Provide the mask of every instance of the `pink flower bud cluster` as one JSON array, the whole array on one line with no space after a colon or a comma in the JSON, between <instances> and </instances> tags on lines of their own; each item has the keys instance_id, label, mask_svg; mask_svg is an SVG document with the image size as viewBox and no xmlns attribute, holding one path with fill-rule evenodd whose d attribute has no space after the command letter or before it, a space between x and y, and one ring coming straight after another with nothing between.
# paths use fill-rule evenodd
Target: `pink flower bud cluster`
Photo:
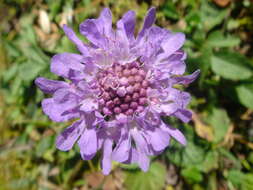
<instances>
[{"instance_id":1,"label":"pink flower bud cluster","mask_svg":"<svg viewBox=\"0 0 253 190\"><path fill-rule=\"evenodd\" d=\"M145 106L147 103L147 89L149 86L149 82L146 76L147 72L138 64L134 63L135 64L130 64L125 66L116 64L114 66L107 70L102 71L98 74L99 88L101 92L101 95L99 99L99 105L103 113L104 114L110 116L122 113L128 115L128 116L133 115L134 111L138 113L143 111Z\"/></svg>"}]
</instances>

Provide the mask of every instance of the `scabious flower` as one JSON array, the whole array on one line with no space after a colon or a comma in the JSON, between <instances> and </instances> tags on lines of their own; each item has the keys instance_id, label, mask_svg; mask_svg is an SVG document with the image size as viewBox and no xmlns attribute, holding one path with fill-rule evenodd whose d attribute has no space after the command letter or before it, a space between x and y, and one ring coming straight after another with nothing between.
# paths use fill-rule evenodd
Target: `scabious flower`
<instances>
[{"instance_id":1,"label":"scabious flower","mask_svg":"<svg viewBox=\"0 0 253 190\"><path fill-rule=\"evenodd\" d=\"M80 24L80 33L89 40L89 45L82 42L70 28L64 25L63 29L68 38L75 44L81 54L66 53L56 54L51 61L51 72L68 80L60 81L51 80L40 77L36 79L35 83L44 93L52 94L52 98L47 98L42 101L43 112L52 120L56 122L74 121L72 125L67 128L57 137L56 144L57 148L63 151L69 151L77 141L82 159L91 160L100 149L102 153L101 166L104 174L109 174L112 160L122 163L137 163L143 171L147 171L149 167L149 156L160 154L169 144L171 136L185 146L186 140L183 134L177 129L163 122L162 117L167 116L174 116L187 123L191 118L191 112L185 108L190 100L190 94L174 88L176 84L188 85L198 76L199 70L188 76L182 76L185 71L185 65L186 53L181 48L185 40L185 35L181 33L173 33L167 30L153 25L155 21L155 8L150 8L146 16L142 28L136 36L134 35L135 25L135 11L128 11L116 24L116 30L112 29L112 16L109 8L104 8L98 19L88 19Z\"/></svg>"}]
</instances>

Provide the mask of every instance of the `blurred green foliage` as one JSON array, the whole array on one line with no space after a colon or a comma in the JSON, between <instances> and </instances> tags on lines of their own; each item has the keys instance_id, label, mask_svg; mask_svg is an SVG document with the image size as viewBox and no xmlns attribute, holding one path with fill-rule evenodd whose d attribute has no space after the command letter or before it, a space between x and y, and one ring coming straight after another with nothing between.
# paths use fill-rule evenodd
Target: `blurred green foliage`
<instances>
[{"instance_id":1,"label":"blurred green foliage","mask_svg":"<svg viewBox=\"0 0 253 190\"><path fill-rule=\"evenodd\" d=\"M0 8L0 115L0 190L23 190L94 189L104 189L157 190L162 189L171 190L176 189L213 190L233 189L252 190L253 186L253 78L253 4L251 0L147 0L129 1L95 0L1 0ZM34 80L37 76L41 76L56 79L54 75L49 72L50 57L59 52L76 52L75 46L64 36L60 26L66 23L78 31L78 26L84 19L97 16L103 7L111 7L115 22L126 11L130 9L135 10L137 14L137 22L139 27L147 9L152 6L157 6L157 19L156 24L171 30L184 32L188 38L184 47L188 54L188 71L191 72L197 68L201 68L201 77L187 89L194 95L190 107L194 112L193 122L184 125L173 118L167 118L172 124L182 130L187 138L188 144L185 148L173 141L168 149L161 156L152 158L152 162L149 172L143 173L134 165L122 165L114 163L113 171L109 176L103 177L99 171L99 155L92 161L82 161L78 153L77 147L69 152L59 152L54 146L55 136L69 123L61 124L51 122L41 111L40 102L45 96L34 86Z\"/></svg>"}]
</instances>

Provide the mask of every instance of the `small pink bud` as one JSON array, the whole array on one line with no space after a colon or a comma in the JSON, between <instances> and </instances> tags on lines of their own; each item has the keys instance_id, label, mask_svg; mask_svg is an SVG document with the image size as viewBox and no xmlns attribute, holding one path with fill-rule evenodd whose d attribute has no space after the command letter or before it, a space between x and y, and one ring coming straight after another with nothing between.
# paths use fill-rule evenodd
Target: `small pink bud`
<instances>
[{"instance_id":1,"label":"small pink bud","mask_svg":"<svg viewBox=\"0 0 253 190\"><path fill-rule=\"evenodd\" d=\"M124 69L123 71L123 75L127 77L131 75L131 71L128 69Z\"/></svg>"},{"instance_id":2,"label":"small pink bud","mask_svg":"<svg viewBox=\"0 0 253 190\"><path fill-rule=\"evenodd\" d=\"M117 96L116 98L114 98L113 102L115 102L113 103L117 105L121 103L120 99L118 97Z\"/></svg>"},{"instance_id":3,"label":"small pink bud","mask_svg":"<svg viewBox=\"0 0 253 190\"><path fill-rule=\"evenodd\" d=\"M110 96L108 92L104 92L103 95L103 99L106 101L110 100Z\"/></svg>"},{"instance_id":4,"label":"small pink bud","mask_svg":"<svg viewBox=\"0 0 253 190\"><path fill-rule=\"evenodd\" d=\"M104 114L109 116L113 114L112 113L108 108L104 107L103 110L103 112Z\"/></svg>"},{"instance_id":5,"label":"small pink bud","mask_svg":"<svg viewBox=\"0 0 253 190\"><path fill-rule=\"evenodd\" d=\"M123 77L123 76L122 72L117 72L117 76L119 77Z\"/></svg>"},{"instance_id":6,"label":"small pink bud","mask_svg":"<svg viewBox=\"0 0 253 190\"><path fill-rule=\"evenodd\" d=\"M136 111L140 113L141 112L145 109L144 108L143 106L138 106Z\"/></svg>"},{"instance_id":7,"label":"small pink bud","mask_svg":"<svg viewBox=\"0 0 253 190\"><path fill-rule=\"evenodd\" d=\"M124 86L127 86L128 84L128 79L125 77L123 77L119 79L119 83Z\"/></svg>"},{"instance_id":8,"label":"small pink bud","mask_svg":"<svg viewBox=\"0 0 253 190\"><path fill-rule=\"evenodd\" d=\"M120 107L122 110L127 110L129 107L129 105L127 104L121 104Z\"/></svg>"},{"instance_id":9,"label":"small pink bud","mask_svg":"<svg viewBox=\"0 0 253 190\"><path fill-rule=\"evenodd\" d=\"M129 116L133 114L134 110L133 112L133 109L129 109L125 112L127 116L128 114Z\"/></svg>"},{"instance_id":10,"label":"small pink bud","mask_svg":"<svg viewBox=\"0 0 253 190\"><path fill-rule=\"evenodd\" d=\"M131 108L136 109L138 107L138 103L136 102L131 102L130 105Z\"/></svg>"},{"instance_id":11,"label":"small pink bud","mask_svg":"<svg viewBox=\"0 0 253 190\"><path fill-rule=\"evenodd\" d=\"M115 111L113 112L117 114L121 113L121 109L119 107L115 107L113 111Z\"/></svg>"},{"instance_id":12,"label":"small pink bud","mask_svg":"<svg viewBox=\"0 0 253 190\"><path fill-rule=\"evenodd\" d=\"M135 83L133 88L134 88L135 93L136 92L140 90L141 86L141 84L139 83Z\"/></svg>"},{"instance_id":13,"label":"small pink bud","mask_svg":"<svg viewBox=\"0 0 253 190\"><path fill-rule=\"evenodd\" d=\"M105 104L105 100L103 99L99 99L99 104L103 106Z\"/></svg>"},{"instance_id":14,"label":"small pink bud","mask_svg":"<svg viewBox=\"0 0 253 190\"><path fill-rule=\"evenodd\" d=\"M106 102L106 107L111 108L115 105L114 104L112 100L108 100L110 101Z\"/></svg>"},{"instance_id":15,"label":"small pink bud","mask_svg":"<svg viewBox=\"0 0 253 190\"><path fill-rule=\"evenodd\" d=\"M115 72L121 72L122 70L121 66L115 66Z\"/></svg>"},{"instance_id":16,"label":"small pink bud","mask_svg":"<svg viewBox=\"0 0 253 190\"><path fill-rule=\"evenodd\" d=\"M141 105L145 105L147 102L147 98L142 97L142 98L139 99L139 104Z\"/></svg>"},{"instance_id":17,"label":"small pink bud","mask_svg":"<svg viewBox=\"0 0 253 190\"><path fill-rule=\"evenodd\" d=\"M130 102L132 100L131 96L127 95L126 96L124 99L125 102Z\"/></svg>"},{"instance_id":18,"label":"small pink bud","mask_svg":"<svg viewBox=\"0 0 253 190\"><path fill-rule=\"evenodd\" d=\"M146 74L145 70L141 69L139 69L138 74L145 77L146 75Z\"/></svg>"},{"instance_id":19,"label":"small pink bud","mask_svg":"<svg viewBox=\"0 0 253 190\"><path fill-rule=\"evenodd\" d=\"M128 94L132 94L134 90L133 86L128 86L126 89L126 90Z\"/></svg>"},{"instance_id":20,"label":"small pink bud","mask_svg":"<svg viewBox=\"0 0 253 190\"><path fill-rule=\"evenodd\" d=\"M146 94L146 89L142 88L141 87L139 94L140 92L140 96L145 97L147 93Z\"/></svg>"},{"instance_id":21,"label":"small pink bud","mask_svg":"<svg viewBox=\"0 0 253 190\"><path fill-rule=\"evenodd\" d=\"M116 93L117 93L118 96L123 97L125 96L127 92L125 88L126 87L121 86L123 87L120 87L118 88Z\"/></svg>"},{"instance_id":22,"label":"small pink bud","mask_svg":"<svg viewBox=\"0 0 253 190\"><path fill-rule=\"evenodd\" d=\"M144 80L142 83L142 87L147 88L149 85L148 81Z\"/></svg>"},{"instance_id":23,"label":"small pink bud","mask_svg":"<svg viewBox=\"0 0 253 190\"><path fill-rule=\"evenodd\" d=\"M134 67L134 68L131 69L131 73L132 75L136 75L138 73L138 69Z\"/></svg>"},{"instance_id":24,"label":"small pink bud","mask_svg":"<svg viewBox=\"0 0 253 190\"><path fill-rule=\"evenodd\" d=\"M110 90L109 93L110 97L113 98L117 95L116 94L114 90Z\"/></svg>"},{"instance_id":25,"label":"small pink bud","mask_svg":"<svg viewBox=\"0 0 253 190\"><path fill-rule=\"evenodd\" d=\"M136 82L142 82L143 80L144 79L140 76L138 75L134 77Z\"/></svg>"},{"instance_id":26,"label":"small pink bud","mask_svg":"<svg viewBox=\"0 0 253 190\"><path fill-rule=\"evenodd\" d=\"M131 77L128 77L128 80L129 84L134 84L135 82L135 80L133 76L129 76Z\"/></svg>"},{"instance_id":27,"label":"small pink bud","mask_svg":"<svg viewBox=\"0 0 253 190\"><path fill-rule=\"evenodd\" d=\"M113 68L110 68L107 70L109 73L113 73Z\"/></svg>"},{"instance_id":28,"label":"small pink bud","mask_svg":"<svg viewBox=\"0 0 253 190\"><path fill-rule=\"evenodd\" d=\"M139 93L135 92L132 97L134 99L132 100L136 100L135 101L139 99Z\"/></svg>"}]
</instances>

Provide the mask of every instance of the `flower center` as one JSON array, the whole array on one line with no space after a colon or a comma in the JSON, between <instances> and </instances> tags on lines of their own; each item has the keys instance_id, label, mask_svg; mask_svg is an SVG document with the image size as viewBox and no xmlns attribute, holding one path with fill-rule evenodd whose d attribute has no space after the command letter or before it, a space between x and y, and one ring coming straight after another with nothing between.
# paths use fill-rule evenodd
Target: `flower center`
<instances>
[{"instance_id":1,"label":"flower center","mask_svg":"<svg viewBox=\"0 0 253 190\"><path fill-rule=\"evenodd\" d=\"M98 73L98 84L101 94L99 98L99 106L104 114L109 116L116 115L121 113L125 114L129 116L136 112L138 113L143 111L147 103L147 89L149 86L149 82L146 76L147 72L141 67L139 63L135 62L124 66L118 64L114 64L111 68L102 71Z\"/></svg>"}]
</instances>

